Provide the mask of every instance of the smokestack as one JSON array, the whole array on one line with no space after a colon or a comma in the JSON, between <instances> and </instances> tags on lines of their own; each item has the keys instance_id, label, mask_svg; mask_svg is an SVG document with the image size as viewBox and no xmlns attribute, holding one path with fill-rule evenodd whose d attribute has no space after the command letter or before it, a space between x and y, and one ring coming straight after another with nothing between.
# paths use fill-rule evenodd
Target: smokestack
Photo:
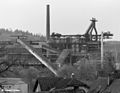
<instances>
[{"instance_id":1,"label":"smokestack","mask_svg":"<svg viewBox=\"0 0 120 93\"><path fill-rule=\"evenodd\" d=\"M51 6L47 5L47 9L46 22L46 40L48 41L50 37L50 7Z\"/></svg>"}]
</instances>

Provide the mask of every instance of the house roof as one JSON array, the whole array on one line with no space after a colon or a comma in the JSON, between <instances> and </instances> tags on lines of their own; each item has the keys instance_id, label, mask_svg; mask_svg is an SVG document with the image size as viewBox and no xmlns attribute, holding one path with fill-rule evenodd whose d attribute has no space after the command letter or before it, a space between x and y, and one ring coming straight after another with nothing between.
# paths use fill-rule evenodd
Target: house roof
<instances>
[{"instance_id":1,"label":"house roof","mask_svg":"<svg viewBox=\"0 0 120 93\"><path fill-rule=\"evenodd\" d=\"M18 84L16 85L21 84L27 84L23 81L22 80L21 78L0 78L0 84L5 85L14 85Z\"/></svg>"},{"instance_id":2,"label":"house roof","mask_svg":"<svg viewBox=\"0 0 120 93\"><path fill-rule=\"evenodd\" d=\"M111 84L109 86L108 83L108 79L106 78L99 78L93 82L90 86L91 86L89 92L87 93L93 93L91 92L98 93L97 91L102 91L104 93L109 93L107 92L114 93L119 93L120 89L120 79L116 79L112 80Z\"/></svg>"},{"instance_id":3,"label":"house roof","mask_svg":"<svg viewBox=\"0 0 120 93\"><path fill-rule=\"evenodd\" d=\"M120 79L117 79L113 81L113 82L106 90L107 92L107 90L111 92L112 93L119 93L120 91Z\"/></svg>"},{"instance_id":4,"label":"house roof","mask_svg":"<svg viewBox=\"0 0 120 93\"><path fill-rule=\"evenodd\" d=\"M61 89L66 88L70 86L71 87L79 86L83 86L87 88L88 88L90 87L86 84L78 80L72 78L68 78L56 77L42 77L38 78L35 84L33 91L35 92L39 84L41 91L48 91L53 88L57 89Z\"/></svg>"},{"instance_id":5,"label":"house roof","mask_svg":"<svg viewBox=\"0 0 120 93\"><path fill-rule=\"evenodd\" d=\"M107 88L108 83L107 78L98 78L97 80L93 81L93 82L90 86L90 90L88 91L92 91L98 89L96 90L101 90L101 91L105 90L106 86Z\"/></svg>"},{"instance_id":6,"label":"house roof","mask_svg":"<svg viewBox=\"0 0 120 93\"><path fill-rule=\"evenodd\" d=\"M56 83L60 80L61 80L61 78L55 77L41 77L37 79L33 90L35 92L38 86L39 85L41 89L41 91L48 91L52 88L54 88Z\"/></svg>"},{"instance_id":7,"label":"house roof","mask_svg":"<svg viewBox=\"0 0 120 93\"><path fill-rule=\"evenodd\" d=\"M62 79L56 83L55 87L56 89L60 89L70 87L74 87L83 86L87 88L88 88L90 87L86 84L74 78L66 78L64 79L65 78Z\"/></svg>"}]
</instances>

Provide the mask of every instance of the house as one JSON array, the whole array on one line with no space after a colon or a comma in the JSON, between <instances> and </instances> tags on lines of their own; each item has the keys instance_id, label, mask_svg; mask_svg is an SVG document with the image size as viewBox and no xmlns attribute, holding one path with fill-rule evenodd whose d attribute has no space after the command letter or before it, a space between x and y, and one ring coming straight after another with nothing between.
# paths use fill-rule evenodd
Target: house
<instances>
[{"instance_id":1,"label":"house","mask_svg":"<svg viewBox=\"0 0 120 93\"><path fill-rule=\"evenodd\" d=\"M21 78L0 78L0 92L3 93L1 92L5 93L3 92L9 93L7 92L12 93L28 93L28 84L26 84L23 80L22 82Z\"/></svg>"},{"instance_id":2,"label":"house","mask_svg":"<svg viewBox=\"0 0 120 93\"><path fill-rule=\"evenodd\" d=\"M80 81L73 78L69 78L55 77L41 77L37 79L34 87L33 92L36 92L49 91L62 89L65 90L63 89L68 89L72 87L73 87L73 89L76 87L84 87L86 89L85 92L88 88L89 90L89 86L86 84Z\"/></svg>"},{"instance_id":3,"label":"house","mask_svg":"<svg viewBox=\"0 0 120 93\"><path fill-rule=\"evenodd\" d=\"M99 77L97 80L93 81L93 83L89 86L91 86L89 92L87 93L99 93L100 92L101 93L120 93L120 79L113 79L112 81L108 81L109 79L105 77ZM98 91L99 91L99 92L98 92Z\"/></svg>"}]
</instances>

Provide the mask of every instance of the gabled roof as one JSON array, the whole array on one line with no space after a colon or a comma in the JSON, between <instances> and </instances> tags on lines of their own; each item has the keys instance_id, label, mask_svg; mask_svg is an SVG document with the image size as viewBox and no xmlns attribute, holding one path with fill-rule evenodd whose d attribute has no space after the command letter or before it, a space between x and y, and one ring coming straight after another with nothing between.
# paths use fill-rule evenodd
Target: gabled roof
<instances>
[{"instance_id":1,"label":"gabled roof","mask_svg":"<svg viewBox=\"0 0 120 93\"><path fill-rule=\"evenodd\" d=\"M38 86L40 86L41 91L48 91L52 88L54 88L56 83L63 78L53 77L41 77L37 79L33 90L35 92Z\"/></svg>"},{"instance_id":2,"label":"gabled roof","mask_svg":"<svg viewBox=\"0 0 120 93\"><path fill-rule=\"evenodd\" d=\"M86 84L74 78L64 78L62 79L56 83L55 88L56 89L60 89L70 87L74 87L83 86L87 88L88 88L90 87Z\"/></svg>"},{"instance_id":3,"label":"gabled roof","mask_svg":"<svg viewBox=\"0 0 120 93\"><path fill-rule=\"evenodd\" d=\"M14 85L18 84L16 85L21 84L27 84L23 81L22 80L21 78L0 78L0 84L5 85Z\"/></svg>"},{"instance_id":4,"label":"gabled roof","mask_svg":"<svg viewBox=\"0 0 120 93\"><path fill-rule=\"evenodd\" d=\"M63 89L68 87L83 86L87 88L88 88L90 87L86 84L80 81L73 78L69 78L55 77L40 77L42 78L38 78L35 84L33 91L36 92L36 90L39 89L39 91L37 91L37 92L42 91L49 91L49 90L54 88L55 89ZM38 88L39 86L41 88Z\"/></svg>"}]
</instances>

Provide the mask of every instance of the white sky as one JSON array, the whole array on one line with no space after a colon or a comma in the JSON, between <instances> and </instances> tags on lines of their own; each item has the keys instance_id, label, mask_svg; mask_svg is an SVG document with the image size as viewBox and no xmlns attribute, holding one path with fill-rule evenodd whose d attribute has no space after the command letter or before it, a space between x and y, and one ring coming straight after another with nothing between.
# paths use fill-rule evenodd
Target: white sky
<instances>
[{"instance_id":1,"label":"white sky","mask_svg":"<svg viewBox=\"0 0 120 93\"><path fill-rule=\"evenodd\" d=\"M27 29L29 32L36 33L40 33L44 35L45 35L46 29L46 4L50 4L51 20L51 33L54 32L64 34L84 34L90 24L90 22L89 20L93 17L95 17L98 21L96 26L99 33L101 33L101 31L111 31L114 35L114 40L120 40L120 0L0 0L0 28L10 28L13 30L18 29L26 31Z\"/></svg>"}]
</instances>

